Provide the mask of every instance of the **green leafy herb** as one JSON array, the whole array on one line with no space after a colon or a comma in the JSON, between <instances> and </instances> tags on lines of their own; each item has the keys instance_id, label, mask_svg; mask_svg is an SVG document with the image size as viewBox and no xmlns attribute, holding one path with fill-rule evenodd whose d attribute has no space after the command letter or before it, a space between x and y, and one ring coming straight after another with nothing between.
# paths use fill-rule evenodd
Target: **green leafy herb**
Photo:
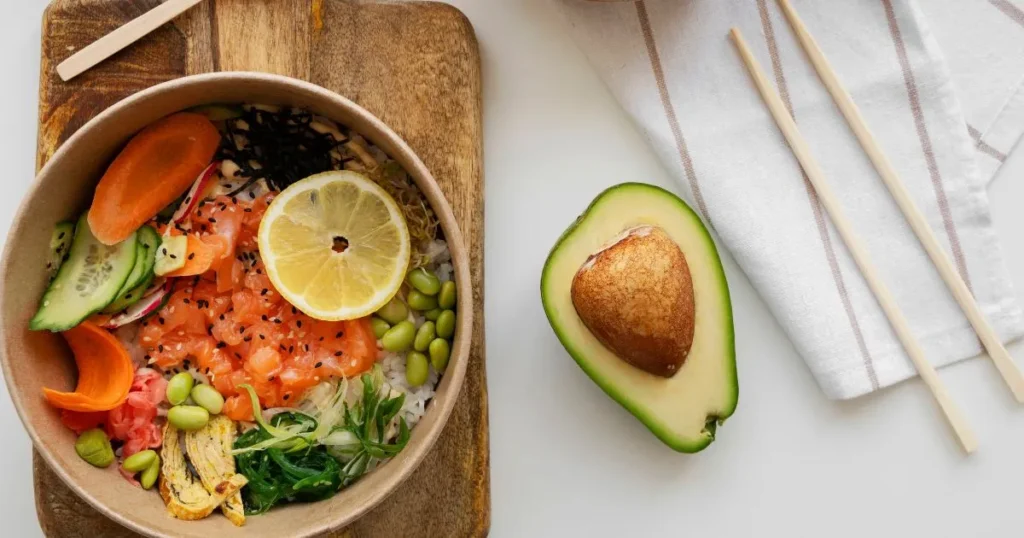
<instances>
[{"instance_id":1,"label":"green leafy herb","mask_svg":"<svg viewBox=\"0 0 1024 538\"><path fill-rule=\"evenodd\" d=\"M312 415L295 412L278 413L267 422L263 419L253 387L245 385L240 386L250 393L258 426L236 439L233 452L238 470L250 481L241 491L246 512L250 514L264 513L276 504L286 502L308 502L326 499L352 483L381 462L398 454L409 441L409 429L404 419L398 419L397 432L389 430L404 403L404 394L391 398L384 387L382 374L377 370L361 377L362 397L350 407L345 401L349 385L343 380L333 395Z\"/></svg>"}]
</instances>

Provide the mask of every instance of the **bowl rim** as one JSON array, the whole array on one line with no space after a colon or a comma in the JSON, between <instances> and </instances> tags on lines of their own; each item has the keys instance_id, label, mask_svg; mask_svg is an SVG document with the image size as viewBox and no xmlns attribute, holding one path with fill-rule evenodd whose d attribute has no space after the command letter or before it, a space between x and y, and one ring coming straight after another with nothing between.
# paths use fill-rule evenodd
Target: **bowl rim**
<instances>
[{"instance_id":1,"label":"bowl rim","mask_svg":"<svg viewBox=\"0 0 1024 538\"><path fill-rule=\"evenodd\" d=\"M431 413L439 417L409 457L397 468L392 461L378 470L387 473L378 488L369 490L368 499L356 510L346 516L316 524L293 536L311 536L338 529L362 517L395 491L420 465L431 450L447 424L464 384L473 334L474 313L469 256L459 225L447 199L433 175L409 145L383 121L353 101L336 92L307 81L282 75L250 71L222 71L185 76L160 83L123 98L94 116L63 142L38 171L23 196L8 228L8 233L18 230L25 220L28 203L48 175L72 148L88 138L98 125L123 112L159 95L175 92L186 86L241 80L285 87L340 107L370 126L373 134L357 131L362 136L385 138L412 166L409 172L439 218L451 255L456 284L459 315L451 352L452 360L438 384L448 383L448 392L440 403L436 394L424 415ZM14 385L9 357L9 323L0 323L0 363L10 398L35 450L42 456L48 466L74 493L107 518L142 535L170 538L174 536L126 518L90 493L86 487L74 481L41 439L40 435L27 416L21 400L23 391ZM12 259L13 242L8 235L0 260L0 268L5 274ZM7 293L7 278L0 278L0 304L5 304Z\"/></svg>"}]
</instances>

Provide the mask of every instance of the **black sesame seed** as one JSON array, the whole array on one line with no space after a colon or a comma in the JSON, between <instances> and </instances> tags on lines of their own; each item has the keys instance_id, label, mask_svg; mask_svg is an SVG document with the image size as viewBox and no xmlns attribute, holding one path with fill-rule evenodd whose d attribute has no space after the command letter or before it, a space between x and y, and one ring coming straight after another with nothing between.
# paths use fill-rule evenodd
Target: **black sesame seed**
<instances>
[{"instance_id":1,"label":"black sesame seed","mask_svg":"<svg viewBox=\"0 0 1024 538\"><path fill-rule=\"evenodd\" d=\"M276 318L272 321L276 324L281 324L282 322L282 320Z\"/></svg>"},{"instance_id":2,"label":"black sesame seed","mask_svg":"<svg viewBox=\"0 0 1024 538\"><path fill-rule=\"evenodd\" d=\"M177 256L173 254L171 254L168 256L172 259L177 259Z\"/></svg>"},{"instance_id":3,"label":"black sesame seed","mask_svg":"<svg viewBox=\"0 0 1024 538\"><path fill-rule=\"evenodd\" d=\"M183 303L187 305L191 303L190 299L186 298L184 298L183 301Z\"/></svg>"},{"instance_id":4,"label":"black sesame seed","mask_svg":"<svg viewBox=\"0 0 1024 538\"><path fill-rule=\"evenodd\" d=\"M245 208L244 211L245 212L250 213L248 212L252 212L252 209L250 208Z\"/></svg>"},{"instance_id":5,"label":"black sesame seed","mask_svg":"<svg viewBox=\"0 0 1024 538\"><path fill-rule=\"evenodd\" d=\"M59 235L58 238L58 240L63 239L67 233L62 231Z\"/></svg>"},{"instance_id":6,"label":"black sesame seed","mask_svg":"<svg viewBox=\"0 0 1024 538\"><path fill-rule=\"evenodd\" d=\"M239 332L240 334L244 333L245 329L244 325L239 327Z\"/></svg>"},{"instance_id":7,"label":"black sesame seed","mask_svg":"<svg viewBox=\"0 0 1024 538\"><path fill-rule=\"evenodd\" d=\"M263 288L261 291L260 295L263 296L264 296L268 293L268 289L267 288Z\"/></svg>"},{"instance_id":8,"label":"black sesame seed","mask_svg":"<svg viewBox=\"0 0 1024 538\"><path fill-rule=\"evenodd\" d=\"M302 326L302 322L301 320L297 320L296 323L297 328L301 328Z\"/></svg>"},{"instance_id":9,"label":"black sesame seed","mask_svg":"<svg viewBox=\"0 0 1024 538\"><path fill-rule=\"evenodd\" d=\"M268 317L265 314L261 316L261 319L264 321L268 321Z\"/></svg>"},{"instance_id":10,"label":"black sesame seed","mask_svg":"<svg viewBox=\"0 0 1024 538\"><path fill-rule=\"evenodd\" d=\"M165 319L162 317L158 317L158 322L162 325L166 324L165 323Z\"/></svg>"},{"instance_id":11,"label":"black sesame seed","mask_svg":"<svg viewBox=\"0 0 1024 538\"><path fill-rule=\"evenodd\" d=\"M152 358L151 355L147 354L145 356L144 354L144 359L148 361L149 360Z\"/></svg>"},{"instance_id":12,"label":"black sesame seed","mask_svg":"<svg viewBox=\"0 0 1024 538\"><path fill-rule=\"evenodd\" d=\"M338 357L342 356L342 352L340 351L338 351L334 353L334 356Z\"/></svg>"},{"instance_id":13,"label":"black sesame seed","mask_svg":"<svg viewBox=\"0 0 1024 538\"><path fill-rule=\"evenodd\" d=\"M227 345L225 342L221 341L220 341L216 344L216 348L220 349L226 347Z\"/></svg>"},{"instance_id":14,"label":"black sesame seed","mask_svg":"<svg viewBox=\"0 0 1024 538\"><path fill-rule=\"evenodd\" d=\"M129 293L125 295L125 299L130 299L132 298L132 294L130 293Z\"/></svg>"},{"instance_id":15,"label":"black sesame seed","mask_svg":"<svg viewBox=\"0 0 1024 538\"><path fill-rule=\"evenodd\" d=\"M245 336L243 339L244 342L248 342L252 340L252 337L250 336Z\"/></svg>"},{"instance_id":16,"label":"black sesame seed","mask_svg":"<svg viewBox=\"0 0 1024 538\"><path fill-rule=\"evenodd\" d=\"M162 248L162 253L165 255L167 255L167 250L166 248Z\"/></svg>"},{"instance_id":17,"label":"black sesame seed","mask_svg":"<svg viewBox=\"0 0 1024 538\"><path fill-rule=\"evenodd\" d=\"M262 340L266 339L264 338L266 337L262 334L259 334L259 338Z\"/></svg>"},{"instance_id":18,"label":"black sesame seed","mask_svg":"<svg viewBox=\"0 0 1024 538\"><path fill-rule=\"evenodd\" d=\"M288 352L291 353L295 352L294 351L294 346L289 346L288 348Z\"/></svg>"},{"instance_id":19,"label":"black sesame seed","mask_svg":"<svg viewBox=\"0 0 1024 538\"><path fill-rule=\"evenodd\" d=\"M288 400L290 396L289 394L285 394L283 397L284 400Z\"/></svg>"},{"instance_id":20,"label":"black sesame seed","mask_svg":"<svg viewBox=\"0 0 1024 538\"><path fill-rule=\"evenodd\" d=\"M163 352L164 350L164 346L161 344L158 345L158 350L159 352Z\"/></svg>"},{"instance_id":21,"label":"black sesame seed","mask_svg":"<svg viewBox=\"0 0 1024 538\"><path fill-rule=\"evenodd\" d=\"M195 256L195 253L190 253L187 259L189 260L193 260Z\"/></svg>"},{"instance_id":22,"label":"black sesame seed","mask_svg":"<svg viewBox=\"0 0 1024 538\"><path fill-rule=\"evenodd\" d=\"M313 366L316 368L320 368L322 366L322 362L318 362Z\"/></svg>"},{"instance_id":23,"label":"black sesame seed","mask_svg":"<svg viewBox=\"0 0 1024 538\"><path fill-rule=\"evenodd\" d=\"M219 320L223 320L225 319L225 315L224 314L220 314L219 319Z\"/></svg>"},{"instance_id":24,"label":"black sesame seed","mask_svg":"<svg viewBox=\"0 0 1024 538\"><path fill-rule=\"evenodd\" d=\"M216 223L216 219L212 217L208 219L210 223Z\"/></svg>"},{"instance_id":25,"label":"black sesame seed","mask_svg":"<svg viewBox=\"0 0 1024 538\"><path fill-rule=\"evenodd\" d=\"M340 331L336 333L335 338L340 338L344 335L343 331Z\"/></svg>"}]
</instances>

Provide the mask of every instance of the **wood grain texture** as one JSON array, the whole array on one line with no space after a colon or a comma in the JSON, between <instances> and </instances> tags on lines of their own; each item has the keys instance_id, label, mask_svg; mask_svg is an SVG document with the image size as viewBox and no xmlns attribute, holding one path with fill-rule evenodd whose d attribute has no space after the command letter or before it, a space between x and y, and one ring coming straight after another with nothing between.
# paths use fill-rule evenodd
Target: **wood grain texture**
<instances>
[{"instance_id":1,"label":"wood grain texture","mask_svg":"<svg viewBox=\"0 0 1024 538\"><path fill-rule=\"evenodd\" d=\"M335 536L486 536L490 521L488 412L484 354L483 307L483 210L480 55L472 28L461 12L449 6L430 2L384 3L329 0L209 0L69 83L62 82L52 68L78 49L160 2L156 0L53 0L44 17L40 93L38 159L40 167L71 134L99 112L132 93L172 78L215 70L253 70L300 77L349 97L382 119L408 142L430 169L451 203L470 252L476 315L471 359L461 396L438 443L413 475L375 510ZM34 458L36 504L41 526L48 536L128 537L132 533L101 516L71 492L36 454Z\"/></svg>"}]
</instances>

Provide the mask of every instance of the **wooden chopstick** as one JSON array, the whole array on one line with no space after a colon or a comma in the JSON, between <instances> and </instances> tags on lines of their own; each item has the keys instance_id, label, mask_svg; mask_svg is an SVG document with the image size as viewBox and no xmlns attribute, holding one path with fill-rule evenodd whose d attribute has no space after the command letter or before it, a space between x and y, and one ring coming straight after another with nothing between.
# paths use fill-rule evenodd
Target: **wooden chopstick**
<instances>
[{"instance_id":1,"label":"wooden chopstick","mask_svg":"<svg viewBox=\"0 0 1024 538\"><path fill-rule=\"evenodd\" d=\"M923 380L936 400L965 452L969 454L977 448L977 440L964 415L952 399L933 366L925 358L923 350L917 341L891 293L882 281L863 244L844 214L840 204L825 178L823 172L812 155L809 147L778 93L766 77L738 29L732 28L730 34L744 62L768 108L805 172L827 212L899 339Z\"/></svg>"},{"instance_id":2,"label":"wooden chopstick","mask_svg":"<svg viewBox=\"0 0 1024 538\"><path fill-rule=\"evenodd\" d=\"M67 81L75 77L106 59L202 1L203 0L167 0L162 4L134 19L92 43L59 64L56 70L62 80Z\"/></svg>"},{"instance_id":3,"label":"wooden chopstick","mask_svg":"<svg viewBox=\"0 0 1024 538\"><path fill-rule=\"evenodd\" d=\"M788 0L777 0L815 69L879 174L935 266L963 311L1004 380L1019 403L1024 403L1024 376L985 317L967 285L944 251L926 219L916 205L867 125L859 109L848 92L843 86L821 50Z\"/></svg>"}]
</instances>

